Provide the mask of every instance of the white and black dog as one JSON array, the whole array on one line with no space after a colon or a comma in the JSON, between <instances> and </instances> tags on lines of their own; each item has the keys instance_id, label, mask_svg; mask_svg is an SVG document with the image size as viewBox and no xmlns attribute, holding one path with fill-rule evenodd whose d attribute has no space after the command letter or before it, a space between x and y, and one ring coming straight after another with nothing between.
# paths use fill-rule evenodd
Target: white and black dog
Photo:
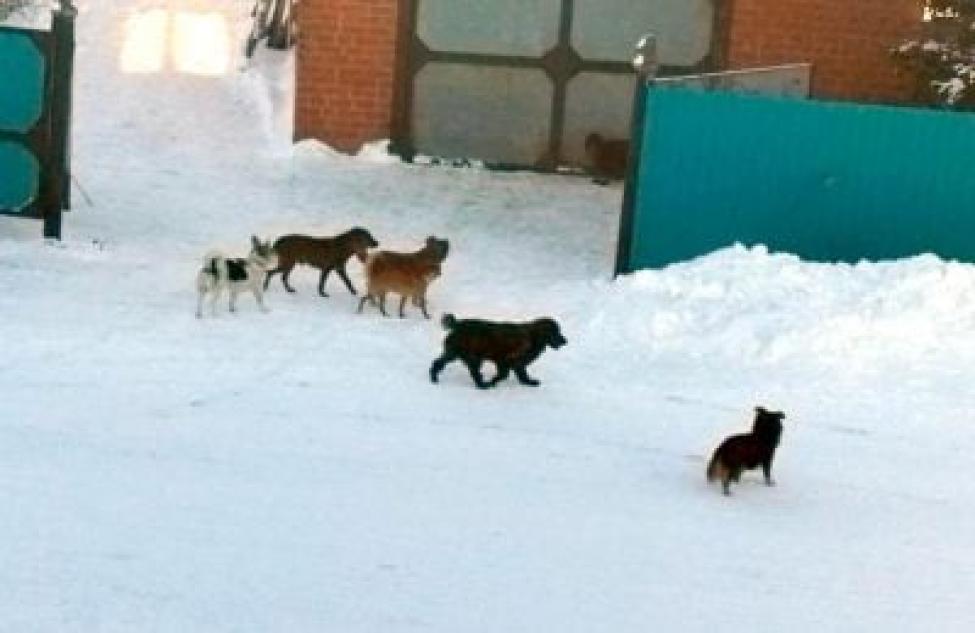
<instances>
[{"instance_id":1,"label":"white and black dog","mask_svg":"<svg viewBox=\"0 0 975 633\"><path fill-rule=\"evenodd\" d=\"M224 288L229 289L229 310L233 313L236 309L236 300L239 293L249 289L254 295L259 307L264 312L268 311L263 301L263 286L267 271L276 268L278 264L278 257L270 242L262 242L255 236L251 236L252 250L246 259L228 258L219 252L212 251L203 258L203 266L197 277L198 302L196 314L197 318L202 318L204 298L211 294L211 308L215 316L217 308L217 302Z\"/></svg>"}]
</instances>

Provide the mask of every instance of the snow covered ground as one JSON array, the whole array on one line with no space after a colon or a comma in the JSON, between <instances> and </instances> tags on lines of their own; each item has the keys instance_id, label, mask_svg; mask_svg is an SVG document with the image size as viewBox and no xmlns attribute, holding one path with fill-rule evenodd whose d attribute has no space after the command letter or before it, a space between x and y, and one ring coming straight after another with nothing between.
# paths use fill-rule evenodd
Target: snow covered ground
<instances>
[{"instance_id":1,"label":"snow covered ground","mask_svg":"<svg viewBox=\"0 0 975 633\"><path fill-rule=\"evenodd\" d=\"M388 162L376 148L351 159L314 144L287 145L288 58L263 52L243 72L236 51L247 2L187 0L80 1L74 165L79 185L62 244L43 244L37 223L0 218L0 503L0 631L202 631L457 632L970 631L975 623L975 503L972 363L975 357L975 267L928 258L853 266L814 265L761 250L730 249L666 270L610 280L620 192L579 178L409 166ZM559 318L570 345L545 355L531 368L544 385L534 390L510 381L485 394L455 364L434 387L425 374L443 335L435 322L354 314L355 300L333 278L329 300L317 297L313 270L295 272L296 296L272 285L265 316L244 296L240 313L196 320L193 281L202 253L215 246L244 254L249 234L334 233L356 224L367 226L386 248L415 248L428 233L450 238L453 250L429 296L434 312L518 319L548 314ZM756 403L788 413L773 489L753 474L726 499L704 481L705 459L722 436L745 428Z\"/></svg>"}]
</instances>

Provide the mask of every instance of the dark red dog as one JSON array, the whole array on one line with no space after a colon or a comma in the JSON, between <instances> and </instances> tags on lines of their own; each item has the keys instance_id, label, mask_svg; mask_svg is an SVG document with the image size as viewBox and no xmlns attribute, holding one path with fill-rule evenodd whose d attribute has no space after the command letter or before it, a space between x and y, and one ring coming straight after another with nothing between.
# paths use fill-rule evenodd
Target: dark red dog
<instances>
[{"instance_id":1,"label":"dark red dog","mask_svg":"<svg viewBox=\"0 0 975 633\"><path fill-rule=\"evenodd\" d=\"M724 495L730 495L729 484L733 481L737 483L743 470L762 467L766 485L774 485L771 475L772 462L783 431L782 421L785 417L784 413L757 407L752 432L728 437L718 447L708 465L707 474L708 481L721 480Z\"/></svg>"},{"instance_id":2,"label":"dark red dog","mask_svg":"<svg viewBox=\"0 0 975 633\"><path fill-rule=\"evenodd\" d=\"M503 323L472 319L459 320L450 314L443 316L442 324L449 332L444 342L444 353L434 361L430 369L430 380L436 384L440 373L448 363L458 359L465 363L477 387L483 390L492 387L509 376L512 370L521 384L535 387L541 383L527 374L527 367L548 347L558 349L567 343L555 319L541 318L527 323ZM480 370L483 361L492 361L497 367L497 375L489 381L485 381Z\"/></svg>"}]
</instances>

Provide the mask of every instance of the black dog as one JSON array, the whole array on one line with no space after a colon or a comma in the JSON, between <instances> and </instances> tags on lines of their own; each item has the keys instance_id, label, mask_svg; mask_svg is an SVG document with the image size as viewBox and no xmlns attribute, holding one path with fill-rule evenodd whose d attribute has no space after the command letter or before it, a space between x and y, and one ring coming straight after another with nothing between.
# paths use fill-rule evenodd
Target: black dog
<instances>
[{"instance_id":1,"label":"black dog","mask_svg":"<svg viewBox=\"0 0 975 633\"><path fill-rule=\"evenodd\" d=\"M431 382L437 383L439 374L447 364L459 358L466 364L477 387L483 389L490 388L508 377L512 370L521 384L536 386L541 383L527 375L527 366L537 358L547 346L557 350L567 343L556 321L550 318L542 318L526 323L501 323L482 320L458 320L450 313L443 317L442 324L449 332L444 342L444 353L434 361L430 369ZM497 375L487 382L482 378L480 367L485 360L493 361L497 368Z\"/></svg>"},{"instance_id":2,"label":"black dog","mask_svg":"<svg viewBox=\"0 0 975 633\"><path fill-rule=\"evenodd\" d=\"M783 430L782 421L785 417L784 413L767 410L757 406L752 432L728 437L719 445L707 467L707 476L709 483L717 479L721 481L723 494L730 495L729 485L731 481L738 482L742 471L762 466L766 485L774 485L771 475L772 462Z\"/></svg>"}]
</instances>

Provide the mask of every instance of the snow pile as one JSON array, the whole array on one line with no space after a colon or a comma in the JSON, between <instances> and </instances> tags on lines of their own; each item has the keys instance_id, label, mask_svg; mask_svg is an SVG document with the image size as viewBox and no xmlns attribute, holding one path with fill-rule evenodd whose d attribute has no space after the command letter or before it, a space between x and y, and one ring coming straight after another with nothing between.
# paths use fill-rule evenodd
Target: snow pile
<instances>
[{"instance_id":1,"label":"snow pile","mask_svg":"<svg viewBox=\"0 0 975 633\"><path fill-rule=\"evenodd\" d=\"M879 264L837 265L810 264L788 255L770 255L761 247L749 250L737 247L661 272L641 272L622 280L602 312L606 329L657 350L678 350L696 354L741 356L748 363L793 362L811 357L817 362L845 363L853 359L913 361L930 355L952 353L975 327L975 268L969 265L944 262L932 256ZM634 318L642 310L646 318Z\"/></svg>"},{"instance_id":2,"label":"snow pile","mask_svg":"<svg viewBox=\"0 0 975 633\"><path fill-rule=\"evenodd\" d=\"M389 149L390 145L389 140L383 140L378 142L368 143L363 146L356 155L358 159L380 164L396 164L400 162L400 158L392 154Z\"/></svg>"}]
</instances>

